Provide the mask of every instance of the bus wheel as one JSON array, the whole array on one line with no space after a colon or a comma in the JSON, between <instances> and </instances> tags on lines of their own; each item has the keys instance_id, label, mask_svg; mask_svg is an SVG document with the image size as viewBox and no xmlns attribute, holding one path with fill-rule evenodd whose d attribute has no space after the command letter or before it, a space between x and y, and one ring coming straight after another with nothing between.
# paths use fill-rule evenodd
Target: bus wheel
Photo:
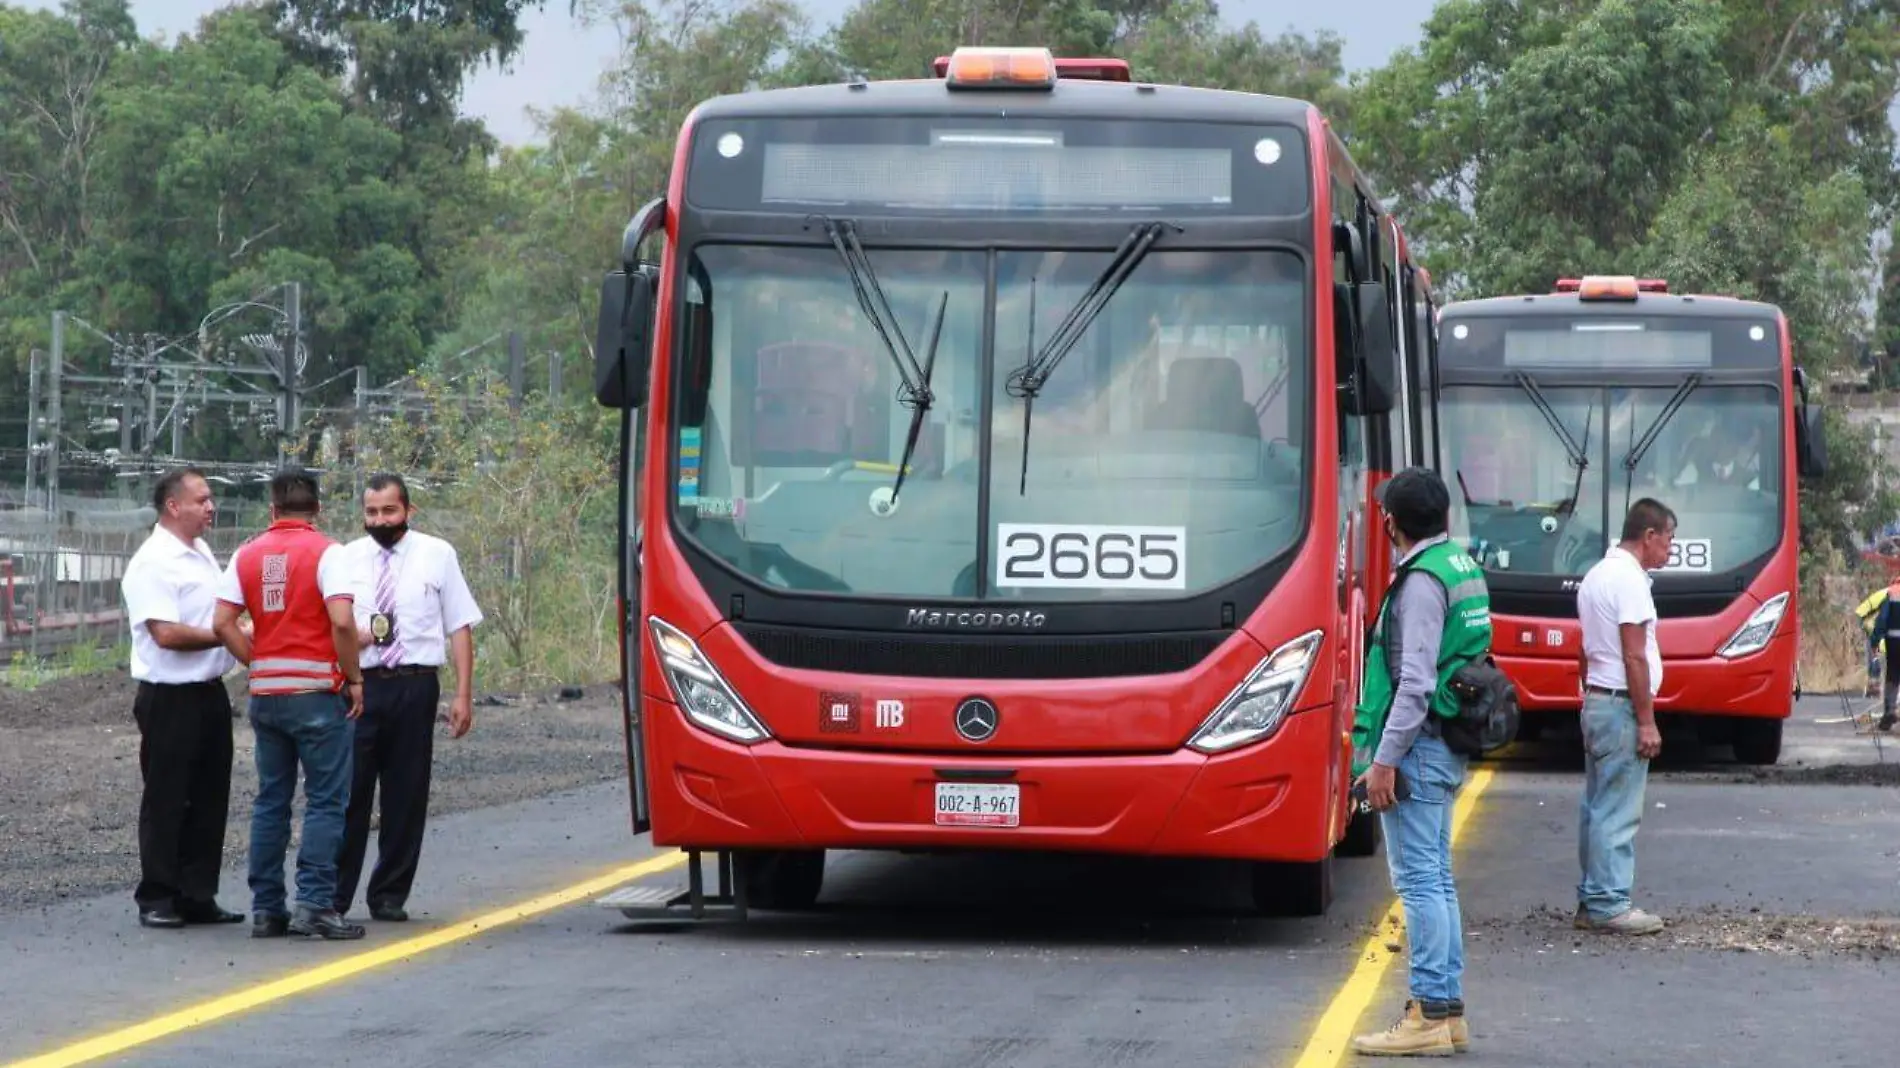
<instances>
[{"instance_id":1,"label":"bus wheel","mask_svg":"<svg viewBox=\"0 0 1900 1068\"><path fill-rule=\"evenodd\" d=\"M1252 897L1256 912L1268 916L1321 916L1329 909L1333 896L1333 857L1329 855L1319 862L1254 862L1252 876Z\"/></svg>"},{"instance_id":2,"label":"bus wheel","mask_svg":"<svg viewBox=\"0 0 1900 1068\"><path fill-rule=\"evenodd\" d=\"M742 862L749 906L769 910L796 911L808 909L814 905L822 887L825 857L825 850L751 852L744 854Z\"/></svg>"},{"instance_id":3,"label":"bus wheel","mask_svg":"<svg viewBox=\"0 0 1900 1068\"><path fill-rule=\"evenodd\" d=\"M1362 857L1374 855L1380 846L1382 825L1378 814L1370 811L1359 811L1356 804L1345 834L1337 848L1337 856Z\"/></svg>"},{"instance_id":4,"label":"bus wheel","mask_svg":"<svg viewBox=\"0 0 1900 1068\"><path fill-rule=\"evenodd\" d=\"M1734 721L1732 744L1737 760L1745 764L1766 766L1775 764L1778 760L1781 748L1784 720L1751 718L1738 718Z\"/></svg>"}]
</instances>

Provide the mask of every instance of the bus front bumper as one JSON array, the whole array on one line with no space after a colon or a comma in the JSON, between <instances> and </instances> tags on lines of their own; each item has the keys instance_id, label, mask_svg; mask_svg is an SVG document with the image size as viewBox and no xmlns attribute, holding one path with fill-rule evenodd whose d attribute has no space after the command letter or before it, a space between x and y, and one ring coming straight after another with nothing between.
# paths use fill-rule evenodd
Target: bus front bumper
<instances>
[{"instance_id":1,"label":"bus front bumper","mask_svg":"<svg viewBox=\"0 0 1900 1068\"><path fill-rule=\"evenodd\" d=\"M742 747L692 726L673 703L646 698L654 845L690 848L833 849L1027 849L1137 855L1315 861L1329 853L1339 804L1341 745L1325 706L1295 713L1272 739L1231 753L1208 756L1189 750L1145 755L1033 756L979 751L956 753L802 748L771 741ZM1016 825L943 825L936 816L938 782L1016 786Z\"/></svg>"}]
</instances>

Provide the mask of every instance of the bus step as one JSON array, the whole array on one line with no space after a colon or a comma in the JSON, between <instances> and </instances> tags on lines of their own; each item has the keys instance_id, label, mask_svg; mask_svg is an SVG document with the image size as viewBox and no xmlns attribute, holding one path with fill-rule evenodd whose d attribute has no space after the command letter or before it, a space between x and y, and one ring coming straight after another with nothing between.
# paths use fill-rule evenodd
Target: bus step
<instances>
[{"instance_id":1,"label":"bus step","mask_svg":"<svg viewBox=\"0 0 1900 1068\"><path fill-rule=\"evenodd\" d=\"M730 853L715 854L717 890L709 893L699 865L700 853L689 850L689 886L628 885L595 900L597 907L619 910L629 920L651 920L677 918L683 915L695 919L730 918L744 921L747 917L746 893L734 878L733 862Z\"/></svg>"}]
</instances>

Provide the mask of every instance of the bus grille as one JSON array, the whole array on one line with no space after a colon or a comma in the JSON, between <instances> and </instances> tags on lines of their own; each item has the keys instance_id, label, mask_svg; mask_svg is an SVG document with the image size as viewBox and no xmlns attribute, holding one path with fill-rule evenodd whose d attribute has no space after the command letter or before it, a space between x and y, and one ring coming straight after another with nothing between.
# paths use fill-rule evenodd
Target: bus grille
<instances>
[{"instance_id":1,"label":"bus grille","mask_svg":"<svg viewBox=\"0 0 1900 1068\"><path fill-rule=\"evenodd\" d=\"M819 630L736 623L737 631L761 656L782 667L909 677L989 679L1075 679L1167 674L1190 669L1210 655L1233 632L1219 631L1156 635L1066 636L1031 637L1001 636L960 637Z\"/></svg>"},{"instance_id":2,"label":"bus grille","mask_svg":"<svg viewBox=\"0 0 1900 1068\"><path fill-rule=\"evenodd\" d=\"M1574 620L1578 617L1576 592L1502 590L1493 588L1490 592L1490 607L1494 614L1503 616ZM1726 610L1740 594L1737 590L1715 591L1655 591L1652 596L1660 619L1712 616Z\"/></svg>"}]
</instances>

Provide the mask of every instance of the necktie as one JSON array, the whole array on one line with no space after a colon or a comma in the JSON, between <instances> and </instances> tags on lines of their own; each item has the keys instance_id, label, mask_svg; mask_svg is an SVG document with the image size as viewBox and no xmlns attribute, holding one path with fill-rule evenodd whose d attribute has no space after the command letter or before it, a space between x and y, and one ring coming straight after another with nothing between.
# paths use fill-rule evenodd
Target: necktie
<instances>
[{"instance_id":1,"label":"necktie","mask_svg":"<svg viewBox=\"0 0 1900 1068\"><path fill-rule=\"evenodd\" d=\"M377 611L394 619L395 603L391 566L394 550L385 548L381 553L376 593ZM404 661L404 648L399 636L393 636L391 642L382 648L381 655L382 666L389 667L401 665Z\"/></svg>"}]
</instances>

